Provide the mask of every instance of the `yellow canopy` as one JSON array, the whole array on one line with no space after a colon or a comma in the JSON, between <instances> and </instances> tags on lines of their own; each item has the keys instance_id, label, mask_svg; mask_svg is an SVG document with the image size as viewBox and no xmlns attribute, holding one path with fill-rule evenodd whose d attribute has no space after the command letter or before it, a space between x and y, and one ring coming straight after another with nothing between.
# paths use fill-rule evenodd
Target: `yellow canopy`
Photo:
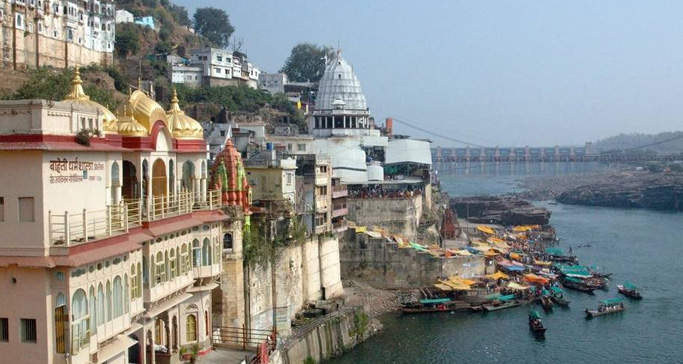
<instances>
[{"instance_id":1,"label":"yellow canopy","mask_svg":"<svg viewBox=\"0 0 683 364\"><path fill-rule=\"evenodd\" d=\"M452 291L453 289L449 286L445 284L441 283L437 283L433 286L443 291Z\"/></svg>"},{"instance_id":2,"label":"yellow canopy","mask_svg":"<svg viewBox=\"0 0 683 364\"><path fill-rule=\"evenodd\" d=\"M499 252L493 249L489 249L489 250L485 252L485 256L490 256L488 257L496 256L500 254Z\"/></svg>"},{"instance_id":3,"label":"yellow canopy","mask_svg":"<svg viewBox=\"0 0 683 364\"><path fill-rule=\"evenodd\" d=\"M464 250L464 249L462 250L457 250L453 251L456 255L465 256L469 256L473 255L467 250Z\"/></svg>"},{"instance_id":4,"label":"yellow canopy","mask_svg":"<svg viewBox=\"0 0 683 364\"><path fill-rule=\"evenodd\" d=\"M507 287L507 288L515 290L524 290L529 289L529 286L522 285L515 282L510 282Z\"/></svg>"},{"instance_id":5,"label":"yellow canopy","mask_svg":"<svg viewBox=\"0 0 683 364\"><path fill-rule=\"evenodd\" d=\"M494 280L503 279L509 279L510 277L504 273L500 271L497 271L496 273L484 276L486 277L486 278Z\"/></svg>"},{"instance_id":6,"label":"yellow canopy","mask_svg":"<svg viewBox=\"0 0 683 364\"><path fill-rule=\"evenodd\" d=\"M455 276L451 276L448 280L438 282L447 285L453 289L456 290L471 290L470 285L476 283L476 282L468 280L464 280L459 278Z\"/></svg>"},{"instance_id":7,"label":"yellow canopy","mask_svg":"<svg viewBox=\"0 0 683 364\"><path fill-rule=\"evenodd\" d=\"M486 240L490 243L497 244L504 244L505 242L504 240L494 237L490 237Z\"/></svg>"},{"instance_id":8,"label":"yellow canopy","mask_svg":"<svg viewBox=\"0 0 683 364\"><path fill-rule=\"evenodd\" d=\"M359 226L355 227L355 232L358 233L365 233L367 231L367 227L365 226Z\"/></svg>"},{"instance_id":9,"label":"yellow canopy","mask_svg":"<svg viewBox=\"0 0 683 364\"><path fill-rule=\"evenodd\" d=\"M460 279L461 282L470 286L476 284L477 282L475 280L465 279Z\"/></svg>"},{"instance_id":10,"label":"yellow canopy","mask_svg":"<svg viewBox=\"0 0 683 364\"><path fill-rule=\"evenodd\" d=\"M487 234L494 235L495 235L495 231L489 227L488 226L478 225L477 228L478 230Z\"/></svg>"},{"instance_id":11,"label":"yellow canopy","mask_svg":"<svg viewBox=\"0 0 683 364\"><path fill-rule=\"evenodd\" d=\"M542 266L548 266L552 265L552 262L548 261L534 260L534 264Z\"/></svg>"}]
</instances>

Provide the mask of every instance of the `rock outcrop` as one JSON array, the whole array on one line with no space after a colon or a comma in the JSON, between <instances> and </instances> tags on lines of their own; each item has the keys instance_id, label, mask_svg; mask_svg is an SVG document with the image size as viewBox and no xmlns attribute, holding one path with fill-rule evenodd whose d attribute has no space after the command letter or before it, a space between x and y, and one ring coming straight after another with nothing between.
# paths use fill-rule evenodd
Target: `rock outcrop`
<instances>
[{"instance_id":1,"label":"rock outcrop","mask_svg":"<svg viewBox=\"0 0 683 364\"><path fill-rule=\"evenodd\" d=\"M547 209L535 207L529 202L520 198L511 196L479 196L473 197L452 198L450 204L451 208L456 212L458 217L467 219L472 222L479 223L489 223L505 225L548 225L551 213Z\"/></svg>"}]
</instances>

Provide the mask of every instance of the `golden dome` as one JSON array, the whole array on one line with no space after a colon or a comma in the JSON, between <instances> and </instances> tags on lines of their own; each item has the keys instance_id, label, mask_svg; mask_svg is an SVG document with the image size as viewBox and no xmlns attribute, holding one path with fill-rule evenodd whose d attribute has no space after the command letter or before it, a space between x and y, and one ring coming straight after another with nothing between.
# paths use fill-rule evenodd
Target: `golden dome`
<instances>
[{"instance_id":1,"label":"golden dome","mask_svg":"<svg viewBox=\"0 0 683 364\"><path fill-rule=\"evenodd\" d=\"M170 107L166 114L168 122L171 128L173 137L177 139L203 139L204 133L202 126L194 119L186 115L179 107L176 89L174 87Z\"/></svg>"},{"instance_id":2,"label":"golden dome","mask_svg":"<svg viewBox=\"0 0 683 364\"><path fill-rule=\"evenodd\" d=\"M80 77L80 71L77 65L74 70L74 75L72 81L72 91L65 96L64 102L76 105L83 105L93 107L97 109L99 113L103 115L103 131L106 133L116 133L118 128L116 116L107 108L97 102L90 100L89 96L85 94L82 85L82 81Z\"/></svg>"},{"instance_id":3,"label":"golden dome","mask_svg":"<svg viewBox=\"0 0 683 364\"><path fill-rule=\"evenodd\" d=\"M119 115L118 129L118 133L124 136L143 137L148 135L147 129L142 125L136 121L132 114L127 108L126 104L124 103L122 111Z\"/></svg>"},{"instance_id":4,"label":"golden dome","mask_svg":"<svg viewBox=\"0 0 683 364\"><path fill-rule=\"evenodd\" d=\"M132 117L150 132L155 122L160 120L165 123L168 128L169 126L164 109L156 102L140 90L132 92L128 101L129 106L132 113Z\"/></svg>"}]
</instances>

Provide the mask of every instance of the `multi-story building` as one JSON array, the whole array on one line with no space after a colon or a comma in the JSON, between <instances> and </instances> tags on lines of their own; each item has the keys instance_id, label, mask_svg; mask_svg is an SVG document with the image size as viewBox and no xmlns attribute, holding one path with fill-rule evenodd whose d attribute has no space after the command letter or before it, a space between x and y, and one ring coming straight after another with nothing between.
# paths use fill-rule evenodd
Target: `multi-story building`
<instances>
[{"instance_id":1,"label":"multi-story building","mask_svg":"<svg viewBox=\"0 0 683 364\"><path fill-rule=\"evenodd\" d=\"M4 67L18 68L48 66L63 68L95 63L106 65L111 64L113 57L115 34L115 6L113 1L99 0L78 1L68 0L51 1L47 0L12 0L0 2L1 38L0 56Z\"/></svg>"},{"instance_id":2,"label":"multi-story building","mask_svg":"<svg viewBox=\"0 0 683 364\"><path fill-rule=\"evenodd\" d=\"M134 15L130 12L126 10L120 9L116 11L115 15L116 13L115 19L116 23L133 23L135 20Z\"/></svg>"},{"instance_id":3,"label":"multi-story building","mask_svg":"<svg viewBox=\"0 0 683 364\"><path fill-rule=\"evenodd\" d=\"M341 183L340 178L334 177L331 179L332 199L331 201L332 207L331 221L332 227L335 231L344 231L347 227L345 219L348 212L347 198L348 194L348 190L346 185Z\"/></svg>"},{"instance_id":4,"label":"multi-story building","mask_svg":"<svg viewBox=\"0 0 683 364\"><path fill-rule=\"evenodd\" d=\"M274 94L279 93L285 93L285 86L288 82L287 74L283 73L268 73L262 72L259 77L259 88L267 91L274 95Z\"/></svg>"},{"instance_id":5,"label":"multi-story building","mask_svg":"<svg viewBox=\"0 0 683 364\"><path fill-rule=\"evenodd\" d=\"M305 223L310 234L323 234L331 231L332 201L332 191L331 178L332 170L329 156L312 154L295 154L297 167L296 171L296 175L302 182L297 191L297 203L301 206L297 206L297 212L302 215Z\"/></svg>"},{"instance_id":6,"label":"multi-story building","mask_svg":"<svg viewBox=\"0 0 683 364\"><path fill-rule=\"evenodd\" d=\"M212 292L218 287L213 281L222 273L221 253L233 248L232 221L220 207L231 197L225 192L208 188L205 144L200 125L181 111L175 94L168 112L141 91L134 91L117 115L84 94L77 69L72 90L63 101L28 100L0 102L0 164L6 169L0 177L0 287L3 293L0 309L0 349L4 363L178 363L180 348L198 344L204 351L209 349L212 321L221 319L212 315Z\"/></svg>"},{"instance_id":7,"label":"multi-story building","mask_svg":"<svg viewBox=\"0 0 683 364\"><path fill-rule=\"evenodd\" d=\"M169 69L169 77L173 83L182 83L192 87L203 86L236 86L243 85L256 89L258 85L260 70L248 61L245 54L215 48L199 49L191 50L189 60L182 62L171 62ZM197 83L197 77L201 78Z\"/></svg>"}]
</instances>

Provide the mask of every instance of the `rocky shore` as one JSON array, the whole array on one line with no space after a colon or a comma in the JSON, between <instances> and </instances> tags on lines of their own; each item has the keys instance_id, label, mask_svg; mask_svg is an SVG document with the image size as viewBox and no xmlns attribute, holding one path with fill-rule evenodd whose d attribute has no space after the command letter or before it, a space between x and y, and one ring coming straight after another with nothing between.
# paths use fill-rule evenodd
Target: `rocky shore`
<instances>
[{"instance_id":1,"label":"rocky shore","mask_svg":"<svg viewBox=\"0 0 683 364\"><path fill-rule=\"evenodd\" d=\"M399 294L403 292L378 289L362 282L351 280L345 280L343 283L347 296L347 305L365 305L369 308L371 317L376 317L386 313L397 311L401 309L399 301Z\"/></svg>"},{"instance_id":2,"label":"rocky shore","mask_svg":"<svg viewBox=\"0 0 683 364\"><path fill-rule=\"evenodd\" d=\"M468 221L476 223L487 223L498 224L507 226L512 225L548 225L551 213L546 209L533 206L530 202L515 196L474 196L470 197L451 198L450 203L451 209L456 212L459 218L466 218Z\"/></svg>"},{"instance_id":3,"label":"rocky shore","mask_svg":"<svg viewBox=\"0 0 683 364\"><path fill-rule=\"evenodd\" d=\"M577 205L625 208L642 208L666 211L683 211L683 174L665 173L655 173L627 171L611 172L545 177L536 177L525 180L521 185L527 190L517 195L522 198L536 200L543 200L554 199L561 203Z\"/></svg>"}]
</instances>

